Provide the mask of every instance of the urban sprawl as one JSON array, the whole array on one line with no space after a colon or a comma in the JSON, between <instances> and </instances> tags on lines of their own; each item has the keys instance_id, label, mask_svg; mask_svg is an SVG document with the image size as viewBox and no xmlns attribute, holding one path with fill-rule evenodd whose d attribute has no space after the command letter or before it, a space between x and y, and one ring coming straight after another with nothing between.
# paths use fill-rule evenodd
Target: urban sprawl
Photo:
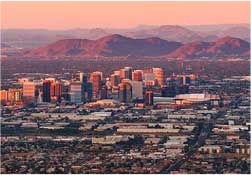
<instances>
[{"instance_id":1,"label":"urban sprawl","mask_svg":"<svg viewBox=\"0 0 251 175\"><path fill-rule=\"evenodd\" d=\"M131 67L125 67L104 78L103 72L82 73L84 72L55 74L27 73L16 75L23 78L11 79L6 87L1 92L1 173L185 173L250 173L250 76L233 76L219 80L209 79L195 73L190 69L184 70L182 74L173 74L167 76L162 68L148 68L140 70L136 70Z\"/></svg>"}]
</instances>

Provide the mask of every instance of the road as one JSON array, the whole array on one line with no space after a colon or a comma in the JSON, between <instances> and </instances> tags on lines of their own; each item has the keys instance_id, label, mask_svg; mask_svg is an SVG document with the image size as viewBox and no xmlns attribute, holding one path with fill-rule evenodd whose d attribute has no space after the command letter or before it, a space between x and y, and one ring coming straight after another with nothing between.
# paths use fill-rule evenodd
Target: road
<instances>
[{"instance_id":1,"label":"road","mask_svg":"<svg viewBox=\"0 0 251 175\"><path fill-rule=\"evenodd\" d=\"M184 156L176 161L170 166L165 169L164 169L159 173L164 174L170 174L171 171L179 170L180 167L196 152L198 148L202 146L204 144L205 140L208 136L212 129L214 124L215 124L215 120L220 116L222 115L220 114L219 114L203 124L202 130L195 144L190 148L188 152L186 152Z\"/></svg>"}]
</instances>

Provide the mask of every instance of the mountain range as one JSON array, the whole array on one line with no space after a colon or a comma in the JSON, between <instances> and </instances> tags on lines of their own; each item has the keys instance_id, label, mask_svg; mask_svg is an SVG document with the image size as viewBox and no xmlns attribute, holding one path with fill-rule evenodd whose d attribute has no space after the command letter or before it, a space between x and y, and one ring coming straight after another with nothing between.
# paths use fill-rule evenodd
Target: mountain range
<instances>
[{"instance_id":1,"label":"mountain range","mask_svg":"<svg viewBox=\"0 0 251 175\"><path fill-rule=\"evenodd\" d=\"M163 26L162 26L150 29L145 29L131 32L125 33L125 36L136 38L156 37L167 40L180 42L184 43L189 42L196 40L201 40L206 41L214 39L218 39L216 35L208 35L204 33L200 32L196 32L180 26L169 25L165 25Z\"/></svg>"},{"instance_id":2,"label":"mountain range","mask_svg":"<svg viewBox=\"0 0 251 175\"><path fill-rule=\"evenodd\" d=\"M77 38L82 38L92 40L96 40L107 35L118 34L128 37L139 39L152 37L156 37L160 38L164 40L173 41L184 43L196 41L200 41L211 42L223 37L228 36L239 38L250 42L250 28L248 24L235 24L231 25L215 25L193 26L166 25L158 26L152 26L142 25L134 28L124 29L105 29L101 28L81 29L57 30L35 29L1 29L1 40L2 42L15 47L29 48L33 48L43 46L59 40Z\"/></svg>"},{"instance_id":3,"label":"mountain range","mask_svg":"<svg viewBox=\"0 0 251 175\"><path fill-rule=\"evenodd\" d=\"M163 40L155 37L143 39L135 39L116 34L110 35L101 38L97 40L77 39L67 39L58 41L54 43L48 45L48 46L35 49L28 53L29 56L41 56L45 57L56 56L68 56L89 57L95 57L99 56L99 57L122 56L131 56L129 55L138 56L155 56L164 55L169 53L178 48L182 45L182 43Z\"/></svg>"},{"instance_id":4,"label":"mountain range","mask_svg":"<svg viewBox=\"0 0 251 175\"><path fill-rule=\"evenodd\" d=\"M238 38L230 37L224 37L212 42L199 41L201 40L185 43L164 40L157 37L153 37L138 39L128 37L116 34L112 34L114 35L109 35L96 40L80 39L66 39L55 42L44 47L35 48L30 51L25 53L26 57L92 57L125 57L132 56L149 57L153 56L173 58L187 58L210 57L242 56L248 56L250 53L250 43L244 40Z\"/></svg>"}]
</instances>

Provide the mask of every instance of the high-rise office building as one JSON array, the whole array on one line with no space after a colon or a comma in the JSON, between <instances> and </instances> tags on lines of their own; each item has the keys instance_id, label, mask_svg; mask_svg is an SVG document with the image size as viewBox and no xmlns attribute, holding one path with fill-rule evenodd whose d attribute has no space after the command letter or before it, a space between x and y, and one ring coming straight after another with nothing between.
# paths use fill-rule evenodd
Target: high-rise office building
<instances>
[{"instance_id":1,"label":"high-rise office building","mask_svg":"<svg viewBox=\"0 0 251 175\"><path fill-rule=\"evenodd\" d=\"M70 101L73 103L81 103L83 99L83 87L81 82L72 82L70 85L69 93L70 95Z\"/></svg>"},{"instance_id":2,"label":"high-rise office building","mask_svg":"<svg viewBox=\"0 0 251 175\"><path fill-rule=\"evenodd\" d=\"M87 83L88 79L88 76L82 72L79 73L79 78L80 82L85 83Z\"/></svg>"},{"instance_id":3,"label":"high-rise office building","mask_svg":"<svg viewBox=\"0 0 251 175\"><path fill-rule=\"evenodd\" d=\"M129 81L130 85L131 83L132 89L132 99L143 99L143 82L141 81Z\"/></svg>"},{"instance_id":4,"label":"high-rise office building","mask_svg":"<svg viewBox=\"0 0 251 175\"><path fill-rule=\"evenodd\" d=\"M59 102L61 101L62 89L61 84L58 82L52 82L51 84L50 91L51 101L55 102Z\"/></svg>"},{"instance_id":5,"label":"high-rise office building","mask_svg":"<svg viewBox=\"0 0 251 175\"><path fill-rule=\"evenodd\" d=\"M151 91L146 91L145 94L145 105L148 106L152 106L153 104L153 92Z\"/></svg>"},{"instance_id":6,"label":"high-rise office building","mask_svg":"<svg viewBox=\"0 0 251 175\"><path fill-rule=\"evenodd\" d=\"M131 102L132 98L132 87L130 83L128 82L123 82L118 85L119 87L119 101L126 103L127 103Z\"/></svg>"},{"instance_id":7,"label":"high-rise office building","mask_svg":"<svg viewBox=\"0 0 251 175\"><path fill-rule=\"evenodd\" d=\"M132 80L132 68L130 67L124 67L124 68L120 70L120 75L121 79L128 79Z\"/></svg>"},{"instance_id":8,"label":"high-rise office building","mask_svg":"<svg viewBox=\"0 0 251 175\"><path fill-rule=\"evenodd\" d=\"M23 94L24 102L27 103L35 102L36 92L36 86L34 82L24 82L23 85Z\"/></svg>"},{"instance_id":9,"label":"high-rise office building","mask_svg":"<svg viewBox=\"0 0 251 175\"><path fill-rule=\"evenodd\" d=\"M10 88L8 91L8 101L12 103L21 101L22 99L22 89L20 89Z\"/></svg>"},{"instance_id":10,"label":"high-rise office building","mask_svg":"<svg viewBox=\"0 0 251 175\"><path fill-rule=\"evenodd\" d=\"M113 86L112 89L111 95L112 99L117 100L119 100L119 87L117 86Z\"/></svg>"},{"instance_id":11,"label":"high-rise office building","mask_svg":"<svg viewBox=\"0 0 251 175\"><path fill-rule=\"evenodd\" d=\"M136 70L132 72L132 80L135 81L142 81L143 79L143 74L142 70Z\"/></svg>"},{"instance_id":12,"label":"high-rise office building","mask_svg":"<svg viewBox=\"0 0 251 175\"><path fill-rule=\"evenodd\" d=\"M143 76L144 81L142 82L144 82L144 86L155 86L156 82L155 78L155 74L149 71L148 71L144 73ZM147 70L149 70L148 68Z\"/></svg>"},{"instance_id":13,"label":"high-rise office building","mask_svg":"<svg viewBox=\"0 0 251 175\"><path fill-rule=\"evenodd\" d=\"M155 76L155 80L156 79L159 86L163 86L164 84L164 72L162 68L153 68L153 72Z\"/></svg>"},{"instance_id":14,"label":"high-rise office building","mask_svg":"<svg viewBox=\"0 0 251 175\"><path fill-rule=\"evenodd\" d=\"M102 76L102 72L93 72L92 74L91 72L90 79L91 84L92 82L93 92L93 97L94 99L98 99L100 95L101 84Z\"/></svg>"},{"instance_id":15,"label":"high-rise office building","mask_svg":"<svg viewBox=\"0 0 251 175\"><path fill-rule=\"evenodd\" d=\"M85 93L85 97L86 101L92 101L93 93L93 86L91 82L88 82L86 88Z\"/></svg>"},{"instance_id":16,"label":"high-rise office building","mask_svg":"<svg viewBox=\"0 0 251 175\"><path fill-rule=\"evenodd\" d=\"M112 74L110 78L111 86L113 87L114 86L118 86L118 85L120 82L120 76L115 74Z\"/></svg>"},{"instance_id":17,"label":"high-rise office building","mask_svg":"<svg viewBox=\"0 0 251 175\"><path fill-rule=\"evenodd\" d=\"M102 85L101 90L101 94L100 92L101 96L101 99L107 99L107 86L106 85Z\"/></svg>"},{"instance_id":18,"label":"high-rise office building","mask_svg":"<svg viewBox=\"0 0 251 175\"><path fill-rule=\"evenodd\" d=\"M43 83L43 102L51 102L51 90L50 90L52 82L54 81L51 80L44 80Z\"/></svg>"},{"instance_id":19,"label":"high-rise office building","mask_svg":"<svg viewBox=\"0 0 251 175\"><path fill-rule=\"evenodd\" d=\"M24 82L23 85L23 97L35 97L35 92L36 88L35 87L35 83L33 82Z\"/></svg>"},{"instance_id":20,"label":"high-rise office building","mask_svg":"<svg viewBox=\"0 0 251 175\"><path fill-rule=\"evenodd\" d=\"M1 104L5 104L8 100L8 91L5 90L1 90L1 95L0 93L1 97L0 95L1 103Z\"/></svg>"}]
</instances>

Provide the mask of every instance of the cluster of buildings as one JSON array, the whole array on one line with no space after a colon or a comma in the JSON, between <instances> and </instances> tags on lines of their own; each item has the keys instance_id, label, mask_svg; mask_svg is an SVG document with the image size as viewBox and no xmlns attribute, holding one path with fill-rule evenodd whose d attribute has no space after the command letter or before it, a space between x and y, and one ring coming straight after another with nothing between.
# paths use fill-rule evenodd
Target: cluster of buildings
<instances>
[{"instance_id":1,"label":"cluster of buildings","mask_svg":"<svg viewBox=\"0 0 251 175\"><path fill-rule=\"evenodd\" d=\"M17 83L20 88L12 88L1 90L1 101L3 105L27 105L43 103L73 103L78 104L105 99L112 99L124 103L137 103L149 106L152 106L154 101L152 97L174 97L178 94L184 94L189 93L189 85L193 83L196 79L195 74L173 75L166 78L162 68L154 68L139 70L135 70L131 67L126 67L115 72L107 78L103 78L103 73L97 71L89 74L85 74L82 72L78 73L76 77L72 77L72 79L61 79L48 77L43 79L35 79L31 80L28 78L20 78ZM177 100L183 102L178 95Z\"/></svg>"},{"instance_id":2,"label":"cluster of buildings","mask_svg":"<svg viewBox=\"0 0 251 175\"><path fill-rule=\"evenodd\" d=\"M143 174L150 173L208 173L212 174L223 173L250 173L250 77L232 77L224 79L204 79L188 72L178 76L174 74L166 77L161 68L134 70L130 67L126 67L105 78L101 72L93 72L89 74L79 73L74 76L50 75L15 79L8 89L1 91L2 112L1 123L1 173L102 173L106 174L133 173Z\"/></svg>"}]
</instances>

